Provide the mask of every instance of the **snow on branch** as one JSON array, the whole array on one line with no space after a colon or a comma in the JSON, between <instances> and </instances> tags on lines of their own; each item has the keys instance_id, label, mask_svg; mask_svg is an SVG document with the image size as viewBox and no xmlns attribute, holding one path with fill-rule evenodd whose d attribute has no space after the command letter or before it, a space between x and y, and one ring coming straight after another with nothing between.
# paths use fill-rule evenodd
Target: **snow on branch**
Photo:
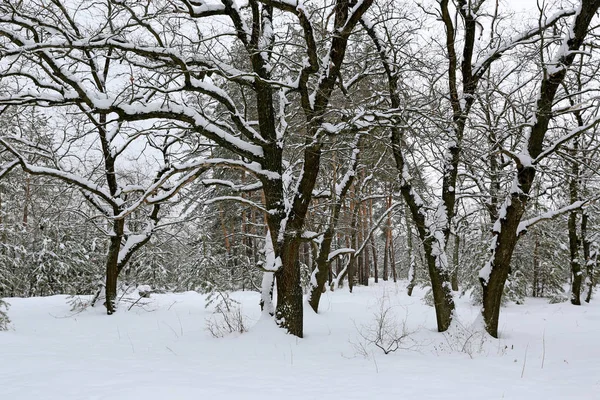
<instances>
[{"instance_id":1,"label":"snow on branch","mask_svg":"<svg viewBox=\"0 0 600 400\"><path fill-rule=\"evenodd\" d=\"M227 201L235 201L239 203L245 204L257 209L265 213L270 212L262 206L255 202L245 198L238 196L218 196L220 197L215 197L208 200L203 203L206 205L210 205L218 202Z\"/></svg>"},{"instance_id":2,"label":"snow on branch","mask_svg":"<svg viewBox=\"0 0 600 400\"><path fill-rule=\"evenodd\" d=\"M537 40L537 36L542 34L547 29L557 24L562 19L568 16L572 16L576 13L576 9L568 9L560 11L546 19L543 24L517 36L511 39L506 43L499 42L494 49L483 55L473 66L473 75L479 78L483 76L492 63L501 57L506 52L522 44L527 44Z\"/></svg>"},{"instance_id":3,"label":"snow on branch","mask_svg":"<svg viewBox=\"0 0 600 400\"><path fill-rule=\"evenodd\" d=\"M538 164L542 160L553 153L563 144L585 132L590 129L596 127L600 122L600 117L597 117L591 122L583 126L578 126L577 128L573 129L567 134L558 139L547 148L540 153L532 162L533 165Z\"/></svg>"},{"instance_id":4,"label":"snow on branch","mask_svg":"<svg viewBox=\"0 0 600 400\"><path fill-rule=\"evenodd\" d=\"M342 256L346 254L355 254L357 250L350 248L340 248L329 253L327 260L328 263L332 261L336 258L340 256Z\"/></svg>"},{"instance_id":5,"label":"snow on branch","mask_svg":"<svg viewBox=\"0 0 600 400\"><path fill-rule=\"evenodd\" d=\"M22 169L26 172L35 175L43 175L53 177L92 193L98 196L108 203L114 206L119 206L122 201L113 197L110 193L90 180L84 178L80 176L58 169L33 165L28 163L20 152L13 147L4 138L0 137L0 142L9 152L15 156Z\"/></svg>"},{"instance_id":6,"label":"snow on branch","mask_svg":"<svg viewBox=\"0 0 600 400\"><path fill-rule=\"evenodd\" d=\"M538 223L544 221L553 219L563 214L581 209L585 207L591 203L598 201L600 199L600 195L584 200L577 201L571 204L561 208L557 210L552 210L541 214L528 220L524 220L519 223L517 231L517 235L525 234L528 229Z\"/></svg>"}]
</instances>

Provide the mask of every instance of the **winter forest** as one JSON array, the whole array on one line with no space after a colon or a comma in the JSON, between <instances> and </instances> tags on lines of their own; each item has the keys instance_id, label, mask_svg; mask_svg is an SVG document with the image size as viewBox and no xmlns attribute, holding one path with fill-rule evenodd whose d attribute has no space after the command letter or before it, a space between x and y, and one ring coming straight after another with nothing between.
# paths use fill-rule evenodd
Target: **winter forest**
<instances>
[{"instance_id":1,"label":"winter forest","mask_svg":"<svg viewBox=\"0 0 600 400\"><path fill-rule=\"evenodd\" d=\"M0 382L12 399L57 398L189 398L204 393L223 398L276 398L289 391L290 398L364 398L370 381L386 387L388 396L422 398L600 399L599 367L593 364L600 325L600 307L594 299L600 243L600 0L1 0L0 5L0 331ZM400 375L422 380L433 374L440 379L428 393L406 383L394 386ZM68 365L68 371L31 384L32 375ZM224 375L238 376L236 387L226 388ZM121 378L113 369L120 361L129 372ZM204 375L194 390L199 368Z\"/></svg>"}]
</instances>

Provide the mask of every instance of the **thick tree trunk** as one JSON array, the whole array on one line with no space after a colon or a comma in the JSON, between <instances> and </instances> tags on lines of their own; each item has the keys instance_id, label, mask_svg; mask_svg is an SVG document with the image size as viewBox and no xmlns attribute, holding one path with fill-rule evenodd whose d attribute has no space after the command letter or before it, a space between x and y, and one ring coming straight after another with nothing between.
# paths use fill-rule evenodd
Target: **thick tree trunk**
<instances>
[{"instance_id":1,"label":"thick tree trunk","mask_svg":"<svg viewBox=\"0 0 600 400\"><path fill-rule=\"evenodd\" d=\"M427 265L429 270L436 313L436 319L439 333L447 330L451 324L453 313L455 308L452 296L451 288L447 283L451 280L448 275L448 271L441 270L436 264L436 257L432 255L432 240L428 237L423 243L425 251Z\"/></svg>"},{"instance_id":2,"label":"thick tree trunk","mask_svg":"<svg viewBox=\"0 0 600 400\"><path fill-rule=\"evenodd\" d=\"M117 287L118 277L118 270L117 266L118 260L118 255L120 250L121 244L120 238L116 236L111 236L106 262L106 273L105 280L106 278L105 291L105 304L108 315L112 315L116 310Z\"/></svg>"},{"instance_id":3,"label":"thick tree trunk","mask_svg":"<svg viewBox=\"0 0 600 400\"><path fill-rule=\"evenodd\" d=\"M483 305L482 312L487 332L494 337L498 337L498 329L499 315L504 286L510 271L510 264L513 252L518 239L517 232L518 228L528 197L523 191L518 193L513 193L510 201L510 205L506 206L506 213L507 217L503 220L503 224L500 232L495 232L496 238L495 243L496 247L494 252L492 258L480 273L480 280L482 284L483 294ZM523 183L530 180L533 181L533 176L529 176L534 172L528 169L521 172ZM526 194L529 192L530 185L528 185ZM489 270L489 276L485 275Z\"/></svg>"},{"instance_id":4,"label":"thick tree trunk","mask_svg":"<svg viewBox=\"0 0 600 400\"><path fill-rule=\"evenodd\" d=\"M278 324L286 329L290 334L303 338L303 308L302 304L303 296L300 277L300 268L298 256L300 243L299 239L295 237L291 237L285 239L281 254L282 262L282 266L276 274L277 296L277 303L275 311L275 316Z\"/></svg>"}]
</instances>

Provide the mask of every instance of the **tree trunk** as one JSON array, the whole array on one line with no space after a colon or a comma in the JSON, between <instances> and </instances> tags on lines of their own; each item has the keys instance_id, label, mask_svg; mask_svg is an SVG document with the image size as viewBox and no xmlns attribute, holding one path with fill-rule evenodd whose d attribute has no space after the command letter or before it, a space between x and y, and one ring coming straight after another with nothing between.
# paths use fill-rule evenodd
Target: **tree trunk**
<instances>
[{"instance_id":1,"label":"tree trunk","mask_svg":"<svg viewBox=\"0 0 600 400\"><path fill-rule=\"evenodd\" d=\"M383 268L383 275L382 277L384 281L387 281L389 276L389 272L388 263L390 251L389 250L390 241L389 238L388 230L386 228L385 239L384 251Z\"/></svg>"},{"instance_id":2,"label":"tree trunk","mask_svg":"<svg viewBox=\"0 0 600 400\"><path fill-rule=\"evenodd\" d=\"M532 297L539 297L539 288L540 284L539 279L539 272L540 267L539 256L539 240L536 235L534 242L533 257L533 284Z\"/></svg>"},{"instance_id":3,"label":"tree trunk","mask_svg":"<svg viewBox=\"0 0 600 400\"><path fill-rule=\"evenodd\" d=\"M571 298L572 305L581 305L580 292L581 294L582 274L579 253L580 242L577 231L577 212L573 211L569 214L568 223L569 249L570 253L570 267L572 275ZM578 186L579 176L579 164L577 160L571 162L571 172L569 184L569 195L571 204L579 200ZM573 140L573 148L568 150L571 157L576 157L578 149L578 137ZM579 127L583 125L583 121L580 114L577 114Z\"/></svg>"},{"instance_id":4,"label":"tree trunk","mask_svg":"<svg viewBox=\"0 0 600 400\"><path fill-rule=\"evenodd\" d=\"M572 275L571 298L571 303L574 305L581 305L580 294L581 292L582 276L581 266L579 260L579 239L577 235L577 215L575 212L571 212L568 221L569 243L570 257L570 266Z\"/></svg>"},{"instance_id":5,"label":"tree trunk","mask_svg":"<svg viewBox=\"0 0 600 400\"><path fill-rule=\"evenodd\" d=\"M407 232L407 242L409 263L408 278L409 283L407 287L407 292L408 296L412 296L413 290L416 284L416 266L415 257L413 252L412 229L410 223L408 209L405 215L406 226Z\"/></svg>"},{"instance_id":6,"label":"tree trunk","mask_svg":"<svg viewBox=\"0 0 600 400\"><path fill-rule=\"evenodd\" d=\"M303 296L300 277L299 252L300 240L296 237L289 237L284 242L281 254L282 266L275 275L277 288L277 303L275 312L275 316L278 324L283 327L291 334L303 338L303 309L302 302Z\"/></svg>"},{"instance_id":7,"label":"tree trunk","mask_svg":"<svg viewBox=\"0 0 600 400\"><path fill-rule=\"evenodd\" d=\"M29 207L30 197L30 190L31 183L30 181L31 179L29 175L26 175L25 180L25 188L24 186L25 195L23 209L23 214L22 223L25 228L28 224Z\"/></svg>"},{"instance_id":8,"label":"tree trunk","mask_svg":"<svg viewBox=\"0 0 600 400\"><path fill-rule=\"evenodd\" d=\"M451 279L452 291L459 291L458 278L459 263L460 247L460 236L457 232L454 236L453 269Z\"/></svg>"},{"instance_id":9,"label":"tree trunk","mask_svg":"<svg viewBox=\"0 0 600 400\"><path fill-rule=\"evenodd\" d=\"M390 231L391 240L390 238L390 265L392 273L393 281L395 284L397 281L397 272L396 265L395 252L395 248L393 238L393 236Z\"/></svg>"},{"instance_id":10,"label":"tree trunk","mask_svg":"<svg viewBox=\"0 0 600 400\"><path fill-rule=\"evenodd\" d=\"M110 238L109 247L106 260L106 265L105 304L108 315L111 315L116 311L117 307L116 301L117 297L118 273L119 275L118 261L123 232L123 220L116 220L114 228L115 232Z\"/></svg>"},{"instance_id":11,"label":"tree trunk","mask_svg":"<svg viewBox=\"0 0 600 400\"><path fill-rule=\"evenodd\" d=\"M583 241L583 248L584 258L586 265L586 269L587 275L585 283L586 283L586 296L585 300L588 304L590 302L595 282L594 281L594 272L597 260L597 248L592 249L587 230L588 215L585 210L582 216L581 227L581 233Z\"/></svg>"}]
</instances>

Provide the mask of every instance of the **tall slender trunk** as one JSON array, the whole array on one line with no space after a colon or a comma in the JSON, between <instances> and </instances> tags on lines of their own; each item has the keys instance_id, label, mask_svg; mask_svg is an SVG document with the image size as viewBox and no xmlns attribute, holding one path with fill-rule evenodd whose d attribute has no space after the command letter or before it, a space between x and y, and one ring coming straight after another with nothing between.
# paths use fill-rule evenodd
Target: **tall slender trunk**
<instances>
[{"instance_id":1,"label":"tall slender trunk","mask_svg":"<svg viewBox=\"0 0 600 400\"><path fill-rule=\"evenodd\" d=\"M114 222L113 230L114 231L110 238L108 251L106 259L106 274L105 293L107 314L112 315L116 310L117 306L116 301L117 297L118 277L119 273L118 264L124 228L124 220L118 220Z\"/></svg>"},{"instance_id":2,"label":"tall slender trunk","mask_svg":"<svg viewBox=\"0 0 600 400\"><path fill-rule=\"evenodd\" d=\"M374 235L370 235L370 242L372 253L373 266L374 276L374 282L378 284L378 268L377 249L374 237ZM369 226L373 226L373 202L371 199L369 202Z\"/></svg>"},{"instance_id":3,"label":"tall slender trunk","mask_svg":"<svg viewBox=\"0 0 600 400\"><path fill-rule=\"evenodd\" d=\"M23 209L23 214L22 223L25 228L28 224L29 209L31 185L31 179L29 175L26 175L25 180L25 185L24 189L25 193Z\"/></svg>"},{"instance_id":4,"label":"tall slender trunk","mask_svg":"<svg viewBox=\"0 0 600 400\"><path fill-rule=\"evenodd\" d=\"M362 279L361 284L368 287L368 282L370 274L369 258L370 258L369 250L368 246L365 245L363 252L360 255L360 262L362 271L361 276ZM361 246L363 242L367 239L366 235L368 234L367 230L368 230L366 222L366 207L364 203L360 203L360 221L358 241L357 245Z\"/></svg>"},{"instance_id":5,"label":"tall slender trunk","mask_svg":"<svg viewBox=\"0 0 600 400\"><path fill-rule=\"evenodd\" d=\"M591 242L589 238L587 229L588 215L586 211L584 211L582 216L581 225L581 233L583 241L583 252L586 265L586 272L587 274L585 283L586 285L586 295L585 302L590 303L592 294L595 283L594 274L597 261L597 248L591 248Z\"/></svg>"},{"instance_id":6,"label":"tall slender trunk","mask_svg":"<svg viewBox=\"0 0 600 400\"><path fill-rule=\"evenodd\" d=\"M570 300L573 305L581 305L580 295L581 291L582 277L581 265L579 259L579 239L577 233L577 215L575 212L571 212L568 221L569 243L570 262L570 266L572 277L571 294L571 298Z\"/></svg>"},{"instance_id":7,"label":"tall slender trunk","mask_svg":"<svg viewBox=\"0 0 600 400\"><path fill-rule=\"evenodd\" d=\"M390 265L392 273L393 281L395 284L397 281L397 271L396 266L395 249L393 237L392 233L391 235L390 244Z\"/></svg>"},{"instance_id":8,"label":"tall slender trunk","mask_svg":"<svg viewBox=\"0 0 600 400\"><path fill-rule=\"evenodd\" d=\"M581 305L581 301L580 297L583 275L579 255L580 241L577 230L577 212L573 211L569 214L568 223L569 249L570 255L570 267L572 276L571 297L571 303L574 305ZM569 195L571 204L579 200L579 190L578 186L579 178L579 163L575 158L579 148L579 138L573 139L573 147L567 151L573 159L571 162L571 168L569 180ZM580 113L576 113L576 117L578 122L578 126L582 127L584 123Z\"/></svg>"},{"instance_id":9,"label":"tall slender trunk","mask_svg":"<svg viewBox=\"0 0 600 400\"><path fill-rule=\"evenodd\" d=\"M386 228L385 238L383 266L383 275L382 277L384 281L387 281L389 277L389 256L390 252L389 249L390 243L388 231Z\"/></svg>"},{"instance_id":10,"label":"tall slender trunk","mask_svg":"<svg viewBox=\"0 0 600 400\"><path fill-rule=\"evenodd\" d=\"M416 268L416 259L414 255L412 235L412 229L409 216L408 209L405 215L405 220L407 232L407 242L409 263L408 278L409 283L407 287L407 292L408 296L412 296L413 290L416 284L417 273Z\"/></svg>"},{"instance_id":11,"label":"tall slender trunk","mask_svg":"<svg viewBox=\"0 0 600 400\"><path fill-rule=\"evenodd\" d=\"M459 265L460 247L461 240L460 239L460 235L457 231L454 236L453 267L451 279L452 291L459 291L458 278Z\"/></svg>"},{"instance_id":12,"label":"tall slender trunk","mask_svg":"<svg viewBox=\"0 0 600 400\"><path fill-rule=\"evenodd\" d=\"M389 270L389 265L391 250L390 252L391 240L392 224L391 217L391 213L386 217L385 236L384 256L383 275L383 280L386 281L388 280L390 275ZM392 199L391 195L386 196L386 209L389 209L391 207Z\"/></svg>"},{"instance_id":13,"label":"tall slender trunk","mask_svg":"<svg viewBox=\"0 0 600 400\"><path fill-rule=\"evenodd\" d=\"M347 274L349 289L352 293L355 282L356 270L356 258L354 254L351 253L347 269ZM352 214L351 227L351 233L350 242L352 247L356 249L358 246L356 245L357 241L356 237L357 235L357 227L358 211L358 207L352 207L352 204L350 208Z\"/></svg>"},{"instance_id":14,"label":"tall slender trunk","mask_svg":"<svg viewBox=\"0 0 600 400\"><path fill-rule=\"evenodd\" d=\"M539 240L536 234L534 239L533 260L533 284L532 297L539 297L540 293L539 294L540 288L540 282L539 278L540 272L539 248Z\"/></svg>"}]
</instances>

